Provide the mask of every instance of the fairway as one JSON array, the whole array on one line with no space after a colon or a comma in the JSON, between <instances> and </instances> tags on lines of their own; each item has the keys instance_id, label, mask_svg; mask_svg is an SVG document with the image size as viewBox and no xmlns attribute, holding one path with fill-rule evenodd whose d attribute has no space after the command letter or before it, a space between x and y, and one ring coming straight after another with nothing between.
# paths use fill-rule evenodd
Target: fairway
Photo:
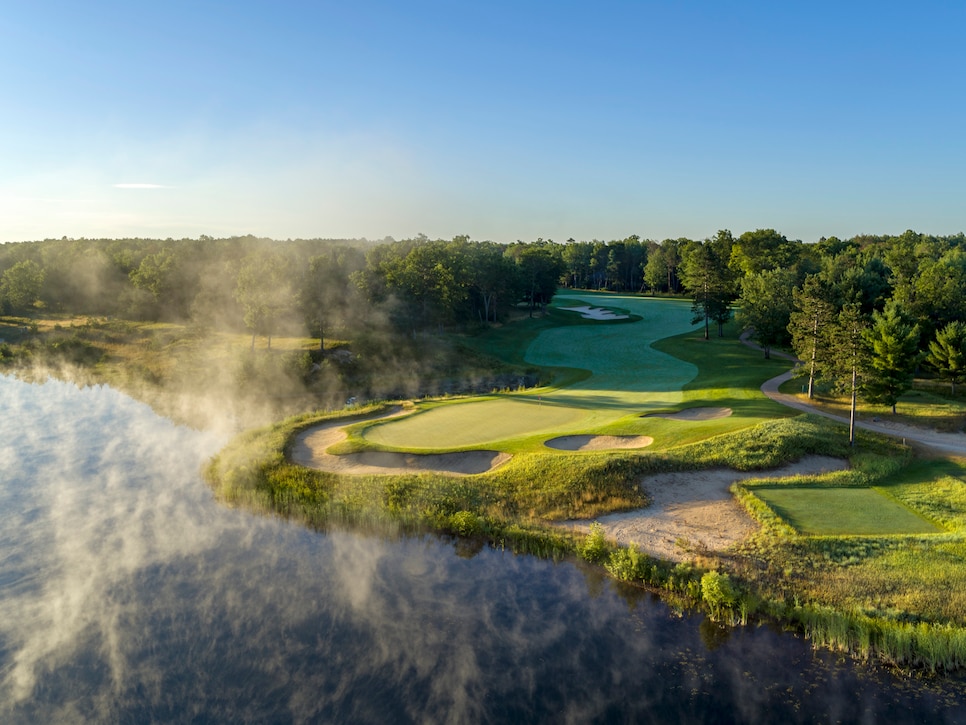
<instances>
[{"instance_id":1,"label":"fairway","mask_svg":"<svg viewBox=\"0 0 966 725\"><path fill-rule=\"evenodd\" d=\"M582 293L578 295L559 294L555 301L561 307L577 305L577 300L600 300L599 304L617 305L644 319L628 324L589 324L548 330L536 337L524 356L531 364L587 369L593 374L578 384L537 396L531 393L509 394L498 399L476 400L437 408L403 419L372 426L363 435L375 444L407 449L435 449L471 446L545 432L555 434L587 431L610 423L626 415L661 409L679 404L683 400L682 387L697 375L696 366L651 348L652 342L693 329L689 302Z\"/></svg>"},{"instance_id":2,"label":"fairway","mask_svg":"<svg viewBox=\"0 0 966 725\"><path fill-rule=\"evenodd\" d=\"M940 533L939 528L893 500L870 488L806 488L784 487L755 487L753 493L770 506L774 512L801 534L810 535L875 535Z\"/></svg>"}]
</instances>

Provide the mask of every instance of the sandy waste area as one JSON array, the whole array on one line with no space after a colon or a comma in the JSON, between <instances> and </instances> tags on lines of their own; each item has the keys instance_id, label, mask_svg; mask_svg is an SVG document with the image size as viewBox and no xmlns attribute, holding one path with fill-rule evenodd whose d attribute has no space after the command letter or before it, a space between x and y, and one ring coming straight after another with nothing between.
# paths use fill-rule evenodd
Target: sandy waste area
<instances>
[{"instance_id":1,"label":"sandy waste area","mask_svg":"<svg viewBox=\"0 0 966 725\"><path fill-rule=\"evenodd\" d=\"M809 456L793 464L769 471L739 472L728 469L717 469L659 474L643 478L640 484L652 501L649 507L628 512L602 516L596 519L603 527L607 537L624 545L634 544L650 555L666 560L681 561L689 559L693 553L703 551L720 552L744 538L757 528L757 524L735 501L728 490L735 481L751 478L778 478L796 475L811 475L846 469L847 461L823 456ZM592 520L567 521L562 526L582 531L588 531Z\"/></svg>"},{"instance_id":2,"label":"sandy waste area","mask_svg":"<svg viewBox=\"0 0 966 725\"><path fill-rule=\"evenodd\" d=\"M593 307L585 305L581 306L561 308L561 309L580 313L583 318L597 320L609 320L628 319L629 315L621 315L605 309Z\"/></svg>"}]
</instances>

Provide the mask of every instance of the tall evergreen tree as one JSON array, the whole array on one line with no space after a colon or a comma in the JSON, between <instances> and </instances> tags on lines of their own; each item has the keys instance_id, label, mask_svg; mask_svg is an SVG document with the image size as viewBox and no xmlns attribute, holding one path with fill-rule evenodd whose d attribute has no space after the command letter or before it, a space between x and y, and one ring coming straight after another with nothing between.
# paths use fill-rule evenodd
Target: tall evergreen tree
<instances>
[{"instance_id":1,"label":"tall evergreen tree","mask_svg":"<svg viewBox=\"0 0 966 725\"><path fill-rule=\"evenodd\" d=\"M710 322L713 320L718 324L719 336L721 336L721 328L730 316L733 293L732 275L728 265L729 257L719 254L721 247L717 246L710 240L706 240L702 243L697 243L687 249L681 264L681 277L692 296L693 323L704 321L704 338L709 339ZM722 231L718 236L725 235L730 236L730 232Z\"/></svg>"},{"instance_id":2,"label":"tall evergreen tree","mask_svg":"<svg viewBox=\"0 0 966 725\"><path fill-rule=\"evenodd\" d=\"M854 446L857 399L868 368L869 354L865 334L868 322L861 312L860 303L850 302L840 311L836 323L830 330L830 364L826 369L826 373L837 389L850 397L849 443Z\"/></svg>"},{"instance_id":3,"label":"tall evergreen tree","mask_svg":"<svg viewBox=\"0 0 966 725\"><path fill-rule=\"evenodd\" d=\"M808 367L808 399L813 398L815 381L822 376L822 371L830 362L830 352L829 335L836 318L836 310L830 299L832 292L823 284L817 275L808 275L801 289L793 290L794 310L791 314L788 329L791 335L791 343L797 357Z\"/></svg>"},{"instance_id":4,"label":"tall evergreen tree","mask_svg":"<svg viewBox=\"0 0 966 725\"><path fill-rule=\"evenodd\" d=\"M966 323L955 321L948 324L937 332L934 340L929 342L926 362L937 370L941 378L949 381L951 385L951 394L955 395L956 384L966 380Z\"/></svg>"},{"instance_id":5,"label":"tall evergreen tree","mask_svg":"<svg viewBox=\"0 0 966 725\"><path fill-rule=\"evenodd\" d=\"M890 405L895 415L897 399L911 387L914 371L919 358L919 326L909 323L895 301L889 301L882 312L874 312L872 316L872 326L865 331L865 338L870 350L869 375L865 382L864 389L869 400Z\"/></svg>"}]
</instances>

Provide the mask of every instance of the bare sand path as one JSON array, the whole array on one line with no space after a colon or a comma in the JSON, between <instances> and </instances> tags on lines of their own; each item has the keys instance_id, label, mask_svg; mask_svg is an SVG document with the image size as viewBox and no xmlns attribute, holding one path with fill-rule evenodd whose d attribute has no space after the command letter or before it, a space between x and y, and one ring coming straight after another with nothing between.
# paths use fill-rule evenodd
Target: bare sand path
<instances>
[{"instance_id":1,"label":"bare sand path","mask_svg":"<svg viewBox=\"0 0 966 725\"><path fill-rule=\"evenodd\" d=\"M689 558L693 549L720 552L744 538L757 528L757 524L735 501L729 491L730 484L741 479L816 474L845 469L848 463L840 459L822 456L809 456L793 464L769 471L740 472L728 469L717 469L659 474L643 478L640 484L652 500L650 507L633 511L603 516L596 519L604 528L606 536L624 545L634 544L651 556L672 561L682 561ZM560 525L580 531L588 531L592 520L574 520Z\"/></svg>"},{"instance_id":2,"label":"bare sand path","mask_svg":"<svg viewBox=\"0 0 966 725\"><path fill-rule=\"evenodd\" d=\"M327 452L327 448L346 439L344 427L355 422L398 416L407 413L399 408L387 413L325 423L307 429L296 436L289 454L290 461L299 465L329 472L345 474L405 474L431 471L451 475L467 475L483 473L503 464L512 457L508 454L494 451L480 450L439 454L420 454L373 451L343 455L332 455Z\"/></svg>"}]
</instances>

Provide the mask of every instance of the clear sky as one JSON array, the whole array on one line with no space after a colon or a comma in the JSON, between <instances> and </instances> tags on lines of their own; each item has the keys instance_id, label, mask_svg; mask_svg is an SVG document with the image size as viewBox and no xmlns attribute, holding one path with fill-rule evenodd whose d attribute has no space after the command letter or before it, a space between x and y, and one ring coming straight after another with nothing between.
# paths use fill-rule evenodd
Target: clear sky
<instances>
[{"instance_id":1,"label":"clear sky","mask_svg":"<svg viewBox=\"0 0 966 725\"><path fill-rule=\"evenodd\" d=\"M251 234L275 237L451 237L458 234L504 242L522 239L706 238L722 227L739 232L769 226L794 239L914 230L942 234L966 231L966 2L949 2L613 1L578 2L286 1L51 2L7 2L0 17L0 242L67 237L181 236Z\"/></svg>"}]
</instances>

